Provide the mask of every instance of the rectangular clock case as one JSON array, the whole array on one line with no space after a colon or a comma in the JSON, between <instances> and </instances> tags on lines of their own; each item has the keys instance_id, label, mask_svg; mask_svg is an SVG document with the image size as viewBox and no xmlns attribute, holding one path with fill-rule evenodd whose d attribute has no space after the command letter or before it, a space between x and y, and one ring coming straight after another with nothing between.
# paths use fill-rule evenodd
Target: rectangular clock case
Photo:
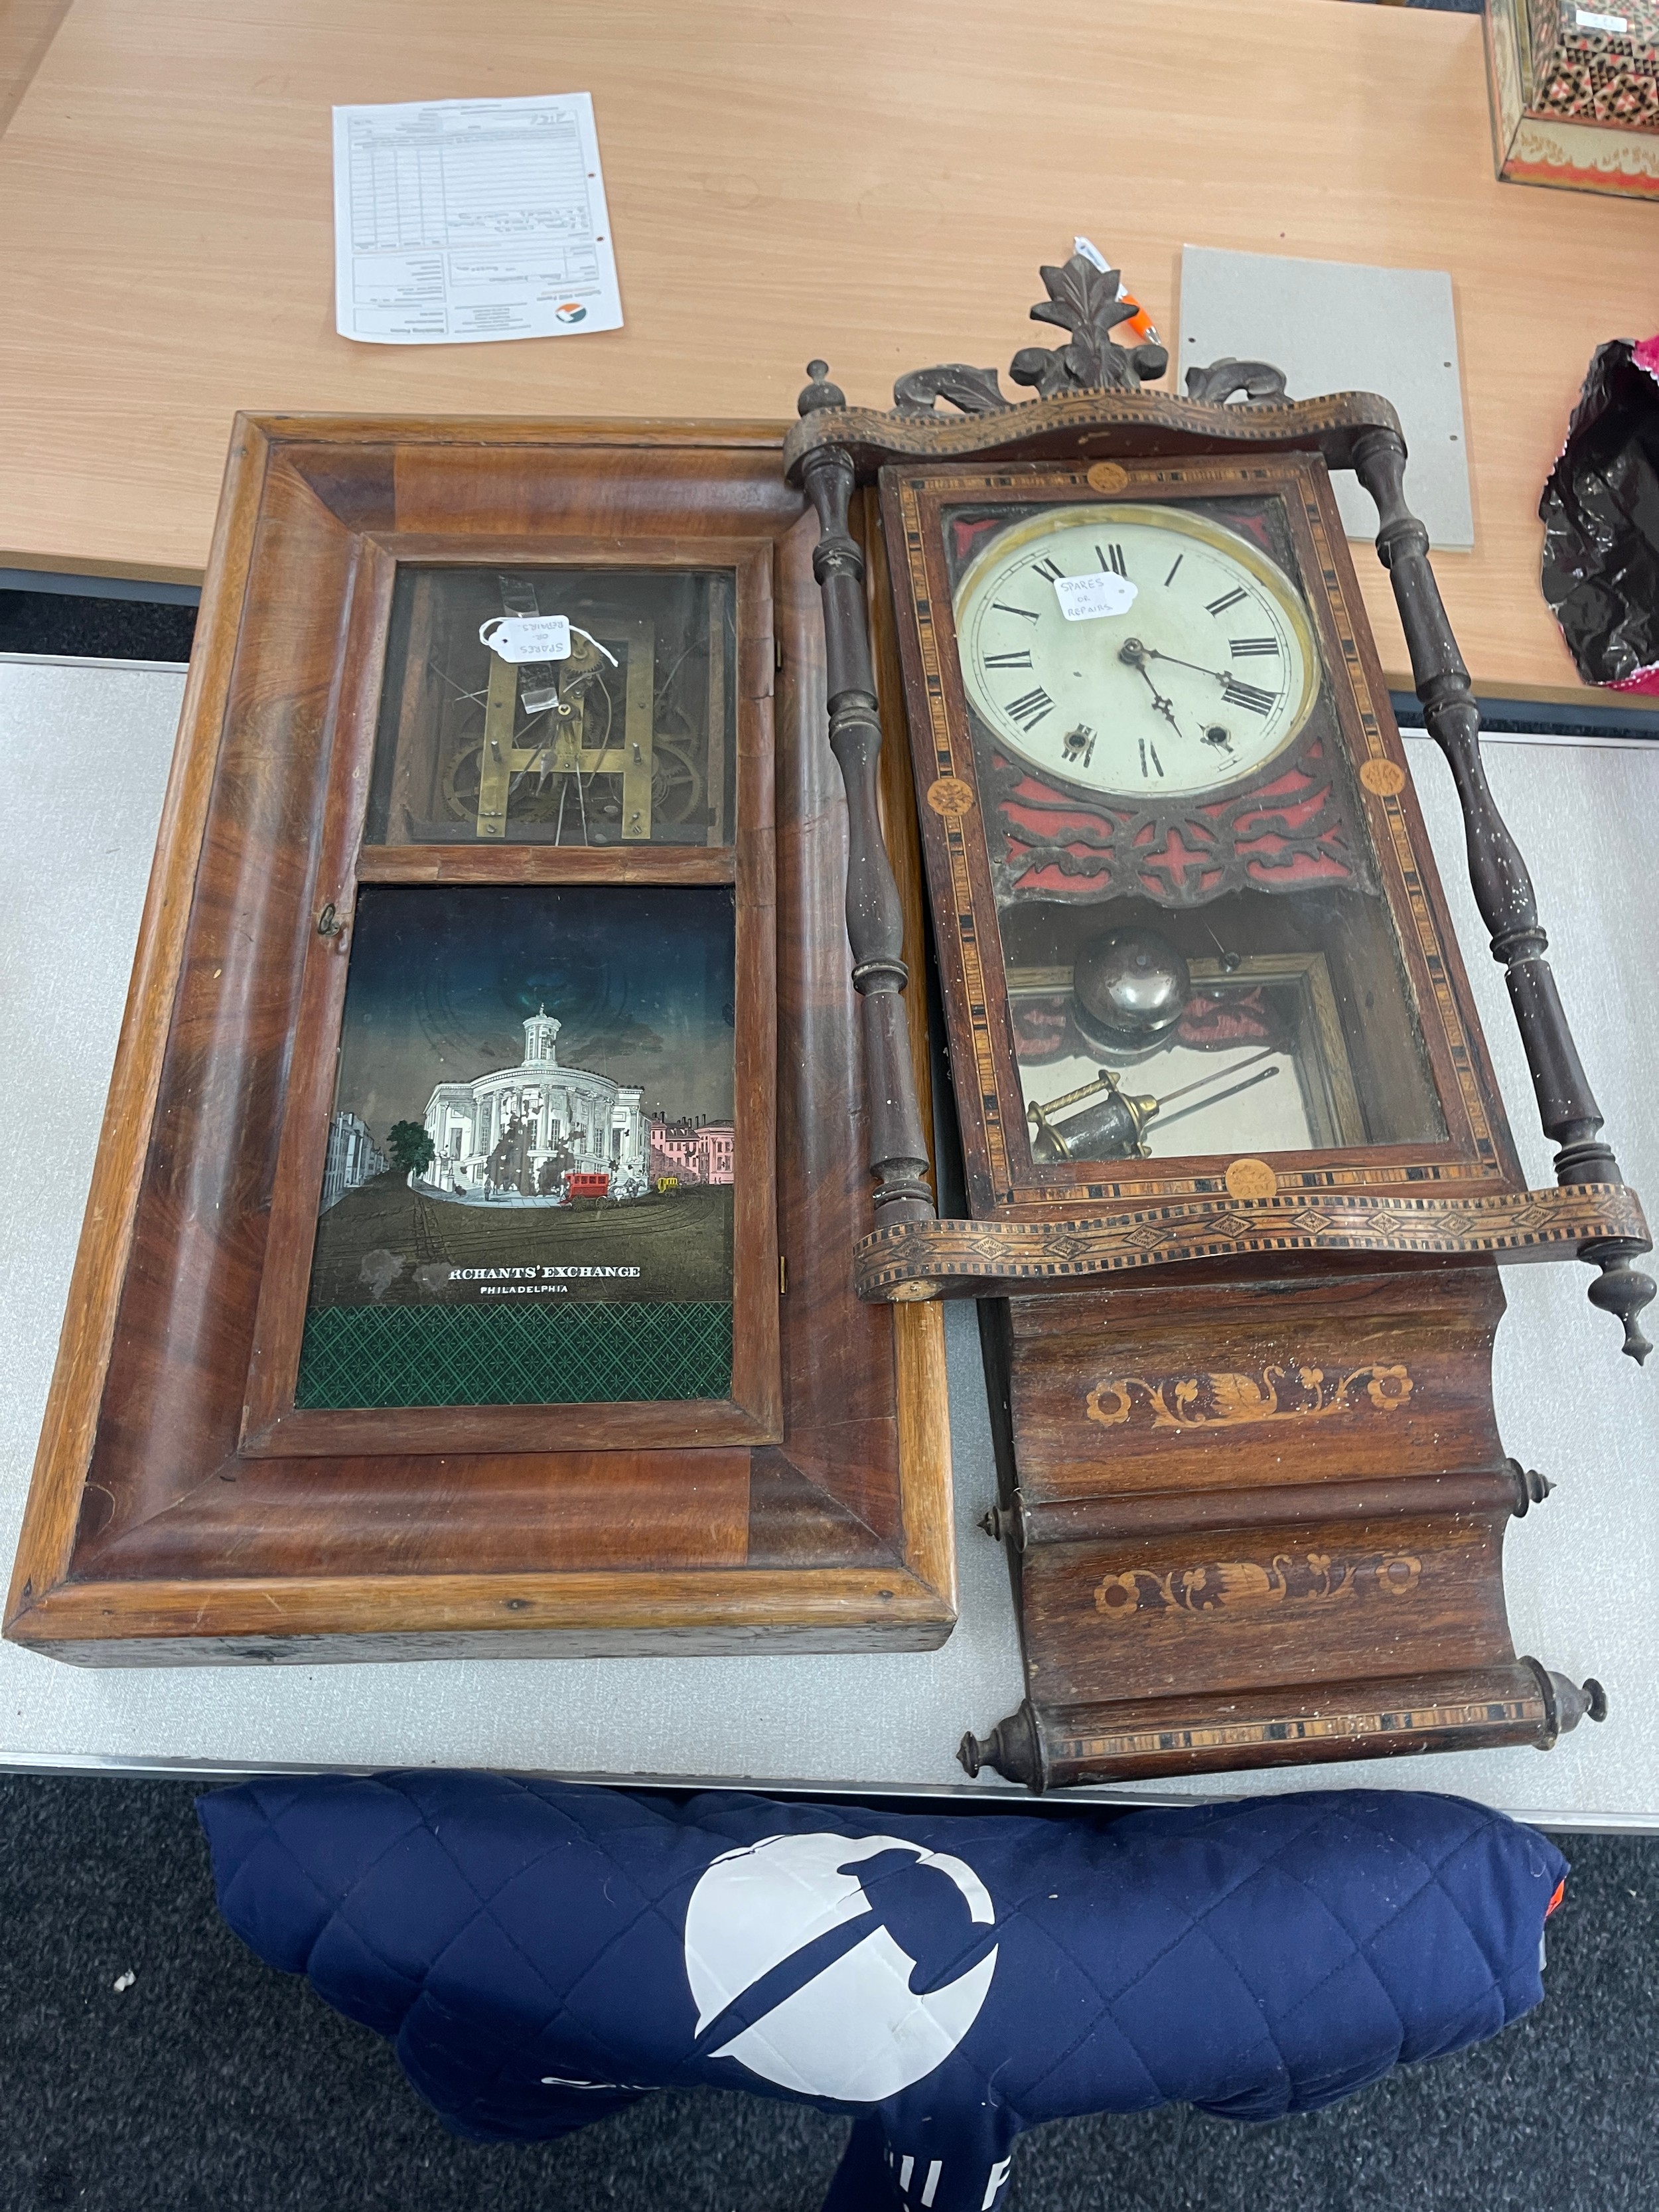
<instances>
[{"instance_id":1,"label":"rectangular clock case","mask_svg":"<svg viewBox=\"0 0 1659 2212\"><path fill-rule=\"evenodd\" d=\"M824 656L811 562L817 527L765 427L283 417L238 420L152 881L9 1601L9 1638L86 1664L931 1647L954 1620L948 1431L938 1309L859 1302L848 1258L866 1206L859 1000L843 953L847 805L823 742ZM922 941L918 860L900 834L896 921L913 960ZM913 1082L926 1085L921 1006L900 1039ZM901 825L910 817L896 755L885 804Z\"/></svg>"}]
</instances>

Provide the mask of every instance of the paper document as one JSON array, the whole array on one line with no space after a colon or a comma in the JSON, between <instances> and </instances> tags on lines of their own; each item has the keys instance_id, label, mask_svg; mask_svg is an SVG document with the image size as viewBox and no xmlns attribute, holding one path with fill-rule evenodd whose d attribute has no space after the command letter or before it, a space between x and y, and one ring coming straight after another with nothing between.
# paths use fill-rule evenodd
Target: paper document
<instances>
[{"instance_id":1,"label":"paper document","mask_svg":"<svg viewBox=\"0 0 1659 2212\"><path fill-rule=\"evenodd\" d=\"M337 328L344 337L386 344L471 343L617 329L623 322L591 95L582 94L340 107L333 109Z\"/></svg>"}]
</instances>

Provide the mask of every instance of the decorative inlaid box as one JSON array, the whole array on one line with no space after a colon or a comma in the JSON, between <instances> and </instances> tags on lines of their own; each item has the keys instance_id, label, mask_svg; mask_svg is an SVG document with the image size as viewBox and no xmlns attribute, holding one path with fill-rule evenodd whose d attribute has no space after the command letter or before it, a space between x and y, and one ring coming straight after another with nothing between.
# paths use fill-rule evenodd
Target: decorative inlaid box
<instances>
[{"instance_id":1,"label":"decorative inlaid box","mask_svg":"<svg viewBox=\"0 0 1659 2212\"><path fill-rule=\"evenodd\" d=\"M1529 21L1526 0L1486 0L1486 46L1496 172L1506 180L1637 198L1659 198L1659 70L1652 1L1595 20L1628 26L1625 33L1579 24L1580 11L1557 0L1540 0Z\"/></svg>"},{"instance_id":2,"label":"decorative inlaid box","mask_svg":"<svg viewBox=\"0 0 1659 2212\"><path fill-rule=\"evenodd\" d=\"M1652 0L1622 0L1620 6L1585 9L1571 0L1528 0L1535 106L1541 112L1644 131L1659 130L1659 6Z\"/></svg>"}]
</instances>

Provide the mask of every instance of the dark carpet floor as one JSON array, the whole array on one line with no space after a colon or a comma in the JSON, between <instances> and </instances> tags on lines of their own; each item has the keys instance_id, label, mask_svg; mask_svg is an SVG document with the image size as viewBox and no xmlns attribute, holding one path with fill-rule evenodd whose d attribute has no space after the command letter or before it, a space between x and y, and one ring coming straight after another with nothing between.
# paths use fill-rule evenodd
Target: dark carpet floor
<instances>
[{"instance_id":1,"label":"dark carpet floor","mask_svg":"<svg viewBox=\"0 0 1659 2212\"><path fill-rule=\"evenodd\" d=\"M258 1964L218 1919L189 1784L123 1779L0 1778L0 2206L7 2212L814 2212L838 2156L845 2124L757 2098L711 2092L655 2098L560 2144L484 2148L451 2138L418 2101L379 2039L330 2013L304 1984ZM1659 2056L1650 2030L1659 2001L1659 1841L1562 1838L1575 1869L1552 1930L1545 2005L1492 2043L1455 2058L1405 2071L1328 2113L1248 2130L1182 2111L1060 2124L1027 2137L1016 2151L1014 2203L1024 2212L1346 2212L1442 2206L1501 2212L1648 2212L1658 2201Z\"/></svg>"}]
</instances>

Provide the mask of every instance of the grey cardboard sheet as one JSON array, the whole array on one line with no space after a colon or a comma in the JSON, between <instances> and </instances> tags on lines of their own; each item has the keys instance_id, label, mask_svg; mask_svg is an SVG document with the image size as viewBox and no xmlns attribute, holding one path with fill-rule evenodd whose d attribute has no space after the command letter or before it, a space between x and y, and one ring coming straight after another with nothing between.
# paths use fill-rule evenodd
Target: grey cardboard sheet
<instances>
[{"instance_id":1,"label":"grey cardboard sheet","mask_svg":"<svg viewBox=\"0 0 1659 2212\"><path fill-rule=\"evenodd\" d=\"M1375 392L1390 400L1401 416L1409 450L1406 495L1439 550L1472 550L1475 543L1451 280L1444 271L1376 267L1230 252L1188 244L1183 249L1180 292L1180 336L1171 381L1184 388L1186 369L1225 356L1267 361L1285 370L1291 397L1303 399L1351 388ZM1348 537L1373 539L1376 522L1371 501L1353 477L1345 471L1333 479Z\"/></svg>"}]
</instances>

